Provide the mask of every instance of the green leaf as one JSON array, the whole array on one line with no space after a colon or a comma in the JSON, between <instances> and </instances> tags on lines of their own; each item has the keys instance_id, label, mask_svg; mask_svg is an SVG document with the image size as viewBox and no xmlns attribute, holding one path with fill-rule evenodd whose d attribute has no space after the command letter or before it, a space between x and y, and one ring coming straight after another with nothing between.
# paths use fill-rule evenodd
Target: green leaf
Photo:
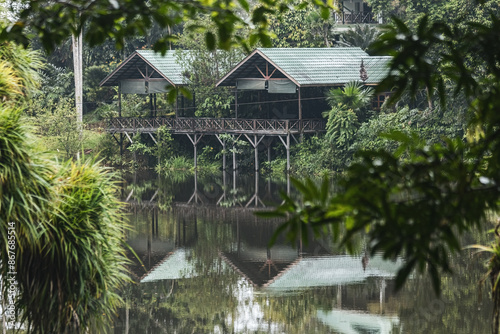
<instances>
[{"instance_id":1,"label":"green leaf","mask_svg":"<svg viewBox=\"0 0 500 334\"><path fill-rule=\"evenodd\" d=\"M215 50L216 40L215 36L214 34L210 32L206 32L205 35L205 41L208 49L211 50Z\"/></svg>"}]
</instances>

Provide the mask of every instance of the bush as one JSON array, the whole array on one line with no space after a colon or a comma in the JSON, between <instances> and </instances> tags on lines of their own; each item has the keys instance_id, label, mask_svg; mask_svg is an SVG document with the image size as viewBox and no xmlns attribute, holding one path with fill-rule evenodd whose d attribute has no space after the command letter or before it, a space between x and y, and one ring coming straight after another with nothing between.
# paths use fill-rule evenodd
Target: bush
<instances>
[{"instance_id":1,"label":"bush","mask_svg":"<svg viewBox=\"0 0 500 334\"><path fill-rule=\"evenodd\" d=\"M0 197L1 269L3 277L12 277L8 250L14 247L16 254L16 272L14 276L19 292L16 301L16 310L22 322L26 321L30 332L42 333L87 332L92 324L110 319L121 301L117 291L128 278L125 266L128 262L122 240L123 225L120 221L119 202L114 196L117 191L113 174L93 162L70 162L63 166L51 160L43 159L31 144L25 121L21 117L21 111L0 106ZM11 241L9 229L15 231L15 245ZM4 297L10 284L4 284L2 293Z\"/></svg>"}]
</instances>

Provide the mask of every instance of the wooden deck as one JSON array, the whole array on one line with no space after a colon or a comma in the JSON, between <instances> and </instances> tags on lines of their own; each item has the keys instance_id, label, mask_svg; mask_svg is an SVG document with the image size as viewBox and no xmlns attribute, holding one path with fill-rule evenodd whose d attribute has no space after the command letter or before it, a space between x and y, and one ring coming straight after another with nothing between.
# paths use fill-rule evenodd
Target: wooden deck
<instances>
[{"instance_id":1,"label":"wooden deck","mask_svg":"<svg viewBox=\"0 0 500 334\"><path fill-rule=\"evenodd\" d=\"M199 118L181 118L153 117L151 118L116 118L108 119L106 123L106 130L111 133L155 133L161 126L165 126L175 134L241 134L264 135L281 135L322 132L326 129L326 121L322 119L287 120L269 119L243 119Z\"/></svg>"}]
</instances>

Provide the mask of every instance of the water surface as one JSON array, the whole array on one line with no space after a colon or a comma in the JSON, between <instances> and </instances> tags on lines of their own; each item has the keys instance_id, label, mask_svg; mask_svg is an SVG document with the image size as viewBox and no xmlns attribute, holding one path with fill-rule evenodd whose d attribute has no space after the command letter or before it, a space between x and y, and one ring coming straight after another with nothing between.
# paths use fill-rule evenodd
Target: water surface
<instances>
[{"instance_id":1,"label":"water surface","mask_svg":"<svg viewBox=\"0 0 500 334\"><path fill-rule=\"evenodd\" d=\"M344 334L429 333L490 333L491 304L486 293L479 293L478 283L485 273L484 264L485 259L465 253L451 260L455 275L442 277L443 296L436 300L428 278L414 275L399 293L394 293L394 276L402 261L385 261L379 256L367 257L362 239L359 244L358 255L349 255L333 246L328 237L303 244L289 245L281 239L270 249L267 242L281 222L257 218L254 211L267 209L280 200L279 192L291 192L288 180L267 180L255 175L177 175L162 179L154 174L136 174L128 177L122 191L122 199L128 203L128 219L133 228L127 236L128 242L143 262L134 261L133 272L137 284L131 284L122 292L127 306L121 310L113 328L114 333L340 333ZM471 236L465 243L475 243Z\"/></svg>"}]
</instances>

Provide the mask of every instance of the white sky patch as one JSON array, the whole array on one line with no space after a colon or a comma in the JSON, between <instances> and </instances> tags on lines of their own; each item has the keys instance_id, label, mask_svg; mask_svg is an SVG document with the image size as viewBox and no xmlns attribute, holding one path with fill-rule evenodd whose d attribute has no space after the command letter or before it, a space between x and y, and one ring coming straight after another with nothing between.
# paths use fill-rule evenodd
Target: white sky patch
<instances>
[{"instance_id":1,"label":"white sky patch","mask_svg":"<svg viewBox=\"0 0 500 334\"><path fill-rule=\"evenodd\" d=\"M238 302L234 316L230 315L226 318L226 323L233 328L235 333L251 333L253 332L284 333L280 328L279 324L264 319L264 313L260 305L255 301L254 294L254 287L248 283L245 279L240 278L234 291L234 295Z\"/></svg>"}]
</instances>

